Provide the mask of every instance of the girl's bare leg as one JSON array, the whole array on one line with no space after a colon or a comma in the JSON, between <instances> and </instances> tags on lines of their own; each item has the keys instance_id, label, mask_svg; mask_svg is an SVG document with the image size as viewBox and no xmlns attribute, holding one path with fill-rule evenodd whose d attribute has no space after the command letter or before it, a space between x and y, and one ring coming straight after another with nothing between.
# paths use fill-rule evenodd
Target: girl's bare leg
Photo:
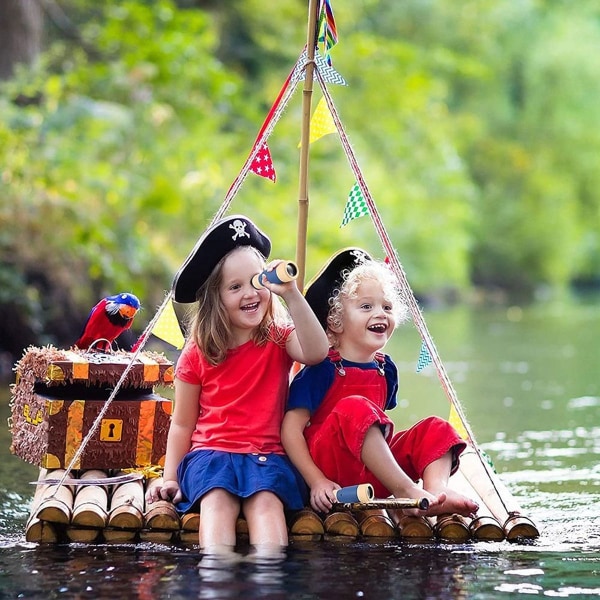
<instances>
[{"instance_id":1,"label":"girl's bare leg","mask_svg":"<svg viewBox=\"0 0 600 600\"><path fill-rule=\"evenodd\" d=\"M250 545L254 546L256 552L262 555L280 555L288 543L288 531L282 502L274 493L267 491L261 491L244 500L243 511L248 525Z\"/></svg>"},{"instance_id":2,"label":"girl's bare leg","mask_svg":"<svg viewBox=\"0 0 600 600\"><path fill-rule=\"evenodd\" d=\"M240 510L240 499L221 488L215 488L206 494L201 500L201 513L199 533L199 544L204 554L233 554L236 543L236 523Z\"/></svg>"}]
</instances>

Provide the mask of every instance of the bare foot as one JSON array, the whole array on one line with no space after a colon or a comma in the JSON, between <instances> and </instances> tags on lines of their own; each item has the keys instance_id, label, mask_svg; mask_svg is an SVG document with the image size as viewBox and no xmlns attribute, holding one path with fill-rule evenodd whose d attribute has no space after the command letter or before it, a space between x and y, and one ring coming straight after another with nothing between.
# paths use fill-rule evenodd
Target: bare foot
<instances>
[{"instance_id":1,"label":"bare foot","mask_svg":"<svg viewBox=\"0 0 600 600\"><path fill-rule=\"evenodd\" d=\"M466 517L470 517L474 518L479 508L478 504L469 498L458 493L452 489L446 488L438 494L437 498L445 497L444 499L433 504L430 501L430 506L426 512L428 516L444 514L458 514Z\"/></svg>"}]
</instances>

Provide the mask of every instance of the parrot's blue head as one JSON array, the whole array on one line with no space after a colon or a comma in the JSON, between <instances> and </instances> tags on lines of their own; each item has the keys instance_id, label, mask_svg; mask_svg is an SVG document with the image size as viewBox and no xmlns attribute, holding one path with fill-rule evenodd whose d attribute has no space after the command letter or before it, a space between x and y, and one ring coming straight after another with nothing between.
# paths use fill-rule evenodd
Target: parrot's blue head
<instances>
[{"instance_id":1,"label":"parrot's blue head","mask_svg":"<svg viewBox=\"0 0 600 600\"><path fill-rule=\"evenodd\" d=\"M109 314L114 314L119 313L120 316L127 319L132 319L140 308L141 304L138 298L134 294L128 293L120 293L106 298L107 303L106 306L106 312Z\"/></svg>"}]
</instances>

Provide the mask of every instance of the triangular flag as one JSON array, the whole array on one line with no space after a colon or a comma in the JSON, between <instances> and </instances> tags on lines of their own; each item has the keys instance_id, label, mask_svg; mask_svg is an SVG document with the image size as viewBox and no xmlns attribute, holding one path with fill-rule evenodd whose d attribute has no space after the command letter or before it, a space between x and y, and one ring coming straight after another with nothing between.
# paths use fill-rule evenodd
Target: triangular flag
<instances>
[{"instance_id":1,"label":"triangular flag","mask_svg":"<svg viewBox=\"0 0 600 600\"><path fill-rule=\"evenodd\" d=\"M315 50L314 60L318 71L321 77L325 83L348 86L346 81L327 61L320 53L318 50ZM292 79L294 83L305 80L305 67L308 57L309 56L305 48L298 62L292 73Z\"/></svg>"},{"instance_id":2,"label":"triangular flag","mask_svg":"<svg viewBox=\"0 0 600 600\"><path fill-rule=\"evenodd\" d=\"M416 372L419 373L432 362L432 359L428 349L424 342L423 342L421 346L420 353L418 358Z\"/></svg>"},{"instance_id":3,"label":"triangular flag","mask_svg":"<svg viewBox=\"0 0 600 600\"><path fill-rule=\"evenodd\" d=\"M369 209L358 183L355 183L349 194L344 211L342 222L339 228L343 227L353 219L369 214Z\"/></svg>"},{"instance_id":4,"label":"triangular flag","mask_svg":"<svg viewBox=\"0 0 600 600\"><path fill-rule=\"evenodd\" d=\"M178 349L182 349L184 345L185 341L184 337L180 328L178 319L175 312L172 301L169 301L165 308L159 317L151 333L157 337L165 341Z\"/></svg>"},{"instance_id":5,"label":"triangular flag","mask_svg":"<svg viewBox=\"0 0 600 600\"><path fill-rule=\"evenodd\" d=\"M452 404L450 410L448 421L455 429L462 439L467 440L469 436L465 426L456 409L454 404Z\"/></svg>"},{"instance_id":6,"label":"triangular flag","mask_svg":"<svg viewBox=\"0 0 600 600\"><path fill-rule=\"evenodd\" d=\"M310 122L310 126L309 145L328 134L336 132L336 127L324 97L322 97L316 107ZM301 141L297 146L301 148Z\"/></svg>"},{"instance_id":7,"label":"triangular flag","mask_svg":"<svg viewBox=\"0 0 600 600\"><path fill-rule=\"evenodd\" d=\"M258 175L269 179L274 182L276 181L276 175L269 148L264 142L256 154L249 168L250 171Z\"/></svg>"}]
</instances>

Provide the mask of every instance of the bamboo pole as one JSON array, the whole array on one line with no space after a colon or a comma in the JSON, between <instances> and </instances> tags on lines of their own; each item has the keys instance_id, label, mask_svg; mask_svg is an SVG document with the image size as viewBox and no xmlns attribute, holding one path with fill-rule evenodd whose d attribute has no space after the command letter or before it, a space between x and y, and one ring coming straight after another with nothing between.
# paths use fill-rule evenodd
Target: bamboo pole
<instances>
[{"instance_id":1,"label":"bamboo pole","mask_svg":"<svg viewBox=\"0 0 600 600\"><path fill-rule=\"evenodd\" d=\"M296 262L298 268L297 286L303 292L305 277L308 216L309 199L308 190L309 149L311 108L314 74L314 60L317 37L317 20L318 0L309 0L309 7L307 33L307 62L306 66L302 100L302 119L299 176L298 208Z\"/></svg>"},{"instance_id":2,"label":"bamboo pole","mask_svg":"<svg viewBox=\"0 0 600 600\"><path fill-rule=\"evenodd\" d=\"M476 450L472 447L468 447L460 456L460 469L494 516L502 526L508 541L515 541L521 539L534 539L539 537L539 531L533 522L527 517L522 514L522 509L512 494L489 465L485 464L480 458Z\"/></svg>"}]
</instances>

